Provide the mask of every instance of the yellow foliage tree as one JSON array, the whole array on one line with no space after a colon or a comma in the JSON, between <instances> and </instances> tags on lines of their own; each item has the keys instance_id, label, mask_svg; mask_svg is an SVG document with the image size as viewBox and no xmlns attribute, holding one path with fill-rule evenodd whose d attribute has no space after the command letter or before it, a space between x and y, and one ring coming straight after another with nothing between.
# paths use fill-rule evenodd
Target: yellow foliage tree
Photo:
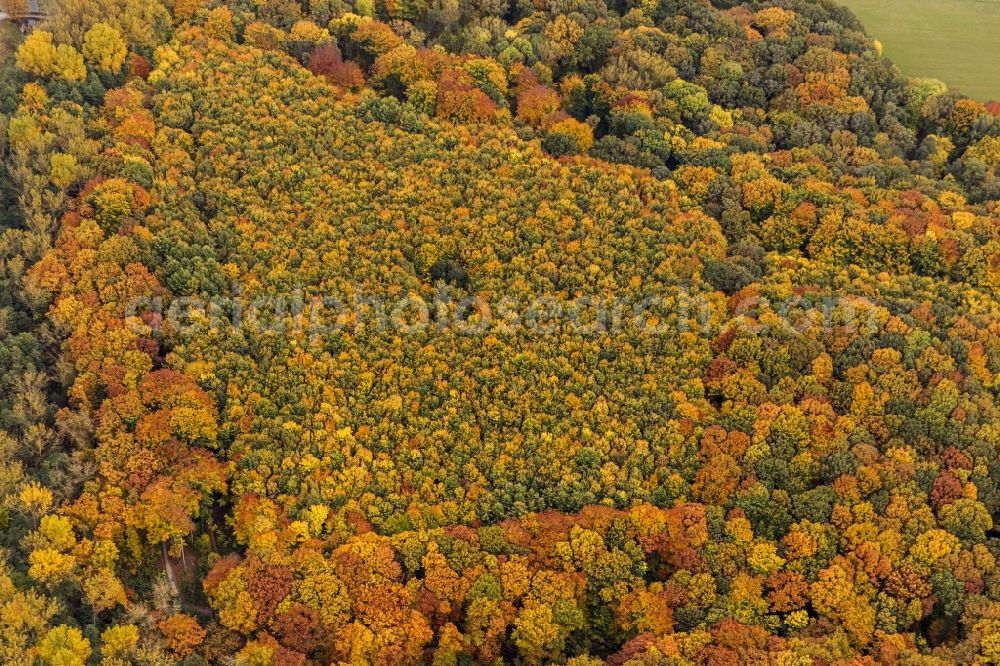
<instances>
[{"instance_id":1,"label":"yellow foliage tree","mask_svg":"<svg viewBox=\"0 0 1000 666\"><path fill-rule=\"evenodd\" d=\"M29 558L29 575L34 579L44 584L51 585L56 585L67 579L74 569L76 562L73 556L61 553L51 548L44 548L30 552Z\"/></svg>"},{"instance_id":2,"label":"yellow foliage tree","mask_svg":"<svg viewBox=\"0 0 1000 666\"><path fill-rule=\"evenodd\" d=\"M585 153L593 144L593 129L588 125L572 118L568 118L552 125L550 129L550 134L561 136L568 140L571 146L571 152L576 153Z\"/></svg>"},{"instance_id":3,"label":"yellow foliage tree","mask_svg":"<svg viewBox=\"0 0 1000 666\"><path fill-rule=\"evenodd\" d=\"M63 552L67 551L73 547L76 543L76 538L71 523L67 517L59 515L46 515L41 520L39 531L54 549Z\"/></svg>"},{"instance_id":4,"label":"yellow foliage tree","mask_svg":"<svg viewBox=\"0 0 1000 666\"><path fill-rule=\"evenodd\" d=\"M80 171L77 159L73 155L62 153L53 153L50 158L50 179L55 186L64 189L72 185L78 179Z\"/></svg>"},{"instance_id":5,"label":"yellow foliage tree","mask_svg":"<svg viewBox=\"0 0 1000 666\"><path fill-rule=\"evenodd\" d=\"M36 518L48 511L52 504L53 498L51 491L36 482L29 482L23 486L18 495L18 506L25 513Z\"/></svg>"},{"instance_id":6,"label":"yellow foliage tree","mask_svg":"<svg viewBox=\"0 0 1000 666\"><path fill-rule=\"evenodd\" d=\"M119 31L105 23L100 22L93 25L84 36L83 53L84 57L94 68L107 73L116 74L121 71L127 52L126 42Z\"/></svg>"},{"instance_id":7,"label":"yellow foliage tree","mask_svg":"<svg viewBox=\"0 0 1000 666\"><path fill-rule=\"evenodd\" d=\"M78 629L65 625L60 625L48 631L35 650L40 661L51 666L84 666L92 651L90 642Z\"/></svg>"},{"instance_id":8,"label":"yellow foliage tree","mask_svg":"<svg viewBox=\"0 0 1000 666\"><path fill-rule=\"evenodd\" d=\"M85 600L96 612L100 612L111 609L118 605L124 605L128 602L123 585L110 569L100 569L84 581L83 587Z\"/></svg>"},{"instance_id":9,"label":"yellow foliage tree","mask_svg":"<svg viewBox=\"0 0 1000 666\"><path fill-rule=\"evenodd\" d=\"M86 77L86 68L83 56L73 47L67 44L59 44L55 50L55 58L53 68L52 77L69 81L83 81Z\"/></svg>"},{"instance_id":10,"label":"yellow foliage tree","mask_svg":"<svg viewBox=\"0 0 1000 666\"><path fill-rule=\"evenodd\" d=\"M131 624L114 625L105 630L101 636L101 652L105 658L126 658L132 653L139 640L139 630L135 625Z\"/></svg>"},{"instance_id":11,"label":"yellow foliage tree","mask_svg":"<svg viewBox=\"0 0 1000 666\"><path fill-rule=\"evenodd\" d=\"M56 48L53 42L53 37L50 32L43 30L36 30L29 35L20 45L16 53L16 63L19 68L34 75L43 77L48 76L53 72L56 58Z\"/></svg>"}]
</instances>

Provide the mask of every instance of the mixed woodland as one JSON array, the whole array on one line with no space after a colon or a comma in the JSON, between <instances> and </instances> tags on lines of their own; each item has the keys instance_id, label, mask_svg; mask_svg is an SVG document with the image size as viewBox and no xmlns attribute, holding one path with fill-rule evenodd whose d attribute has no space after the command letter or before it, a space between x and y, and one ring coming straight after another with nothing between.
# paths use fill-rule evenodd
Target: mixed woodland
<instances>
[{"instance_id":1,"label":"mixed woodland","mask_svg":"<svg viewBox=\"0 0 1000 666\"><path fill-rule=\"evenodd\" d=\"M1000 663L1000 314L1000 106L964 98L938 80L905 78L845 8L825 0L57 0L47 20L26 35L3 31L0 67L0 663L49 665L568 664L575 666ZM634 321L584 332L573 326L380 326L361 317L316 334L293 307L270 308L270 326L227 325L199 310L177 323L171 304L213 302L231 315L238 302L294 294L304 302L361 293L373 302L600 298L659 303L653 328Z\"/></svg>"}]
</instances>

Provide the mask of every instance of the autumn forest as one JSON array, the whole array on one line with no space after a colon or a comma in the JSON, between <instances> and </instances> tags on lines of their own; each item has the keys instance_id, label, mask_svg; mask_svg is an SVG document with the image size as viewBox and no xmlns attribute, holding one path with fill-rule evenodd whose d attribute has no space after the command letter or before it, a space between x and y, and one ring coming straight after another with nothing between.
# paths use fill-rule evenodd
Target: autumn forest
<instances>
[{"instance_id":1,"label":"autumn forest","mask_svg":"<svg viewBox=\"0 0 1000 666\"><path fill-rule=\"evenodd\" d=\"M41 21L0 22L0 665L32 666L542 664L579 666L1000 664L1000 342L1000 104L967 99L938 80L905 78L847 8L826 0L53 0ZM14 20L28 11L26 2L4 2Z\"/></svg>"}]
</instances>

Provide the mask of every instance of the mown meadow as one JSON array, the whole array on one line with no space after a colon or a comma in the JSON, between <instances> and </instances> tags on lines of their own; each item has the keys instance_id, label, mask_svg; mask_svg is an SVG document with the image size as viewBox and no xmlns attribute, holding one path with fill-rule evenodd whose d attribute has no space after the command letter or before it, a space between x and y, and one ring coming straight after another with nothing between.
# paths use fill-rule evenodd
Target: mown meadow
<instances>
[{"instance_id":1,"label":"mown meadow","mask_svg":"<svg viewBox=\"0 0 1000 666\"><path fill-rule=\"evenodd\" d=\"M909 76L938 78L968 95L984 101L1000 98L1000 26L1000 0L843 0L843 4L850 8L860 20L869 34L883 43L886 54Z\"/></svg>"}]
</instances>

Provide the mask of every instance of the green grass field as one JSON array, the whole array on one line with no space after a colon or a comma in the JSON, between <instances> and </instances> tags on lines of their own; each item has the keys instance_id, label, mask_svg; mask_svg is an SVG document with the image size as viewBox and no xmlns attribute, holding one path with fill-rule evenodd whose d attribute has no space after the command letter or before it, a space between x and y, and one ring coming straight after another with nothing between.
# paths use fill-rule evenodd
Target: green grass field
<instances>
[{"instance_id":1,"label":"green grass field","mask_svg":"<svg viewBox=\"0 0 1000 666\"><path fill-rule=\"evenodd\" d=\"M909 76L938 78L969 96L985 101L1000 99L1000 0L838 0L856 13L869 34L882 42L886 54Z\"/></svg>"}]
</instances>

